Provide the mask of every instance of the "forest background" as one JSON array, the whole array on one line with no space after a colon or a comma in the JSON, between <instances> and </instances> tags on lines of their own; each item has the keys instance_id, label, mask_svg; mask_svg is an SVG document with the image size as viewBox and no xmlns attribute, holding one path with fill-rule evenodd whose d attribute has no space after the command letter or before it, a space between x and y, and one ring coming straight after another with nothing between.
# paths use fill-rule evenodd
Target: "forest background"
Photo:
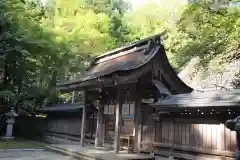
<instances>
[{"instance_id":1,"label":"forest background","mask_svg":"<svg viewBox=\"0 0 240 160\"><path fill-rule=\"evenodd\" d=\"M149 0L142 5L137 7L130 1L114 0L20 0L0 0L0 94L1 104L7 107L22 107L28 110L33 111L38 108L50 104L71 101L71 94L61 94L55 91L54 86L59 83L78 78L83 74L85 69L89 64L90 59L109 50L122 46L142 38L156 34L163 33L162 39L166 49L168 57L176 72L180 72L192 58L199 57L201 67L207 70L211 69L217 72L221 68L222 64L232 62L240 59L240 17L239 0L230 1L226 0L217 1L209 0L196 1L188 2L176 0ZM240 72L236 77L236 83L240 83Z\"/></svg>"}]
</instances>

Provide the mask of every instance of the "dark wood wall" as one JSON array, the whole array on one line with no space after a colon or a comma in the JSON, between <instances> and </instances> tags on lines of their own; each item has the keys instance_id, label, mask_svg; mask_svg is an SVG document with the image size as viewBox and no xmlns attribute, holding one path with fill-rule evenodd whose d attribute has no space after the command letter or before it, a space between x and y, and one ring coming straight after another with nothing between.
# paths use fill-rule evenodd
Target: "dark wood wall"
<instances>
[{"instance_id":1,"label":"dark wood wall","mask_svg":"<svg viewBox=\"0 0 240 160\"><path fill-rule=\"evenodd\" d=\"M215 150L232 151L234 152L236 149L236 134L235 132L228 129L222 124L212 124L211 122L207 122L207 120L205 124L199 124L193 123L186 121L175 122L168 120L170 121L165 121L155 122L156 127L155 128L155 138L154 142L161 144L171 145L172 144L182 146L198 148Z\"/></svg>"},{"instance_id":2,"label":"dark wood wall","mask_svg":"<svg viewBox=\"0 0 240 160\"><path fill-rule=\"evenodd\" d=\"M73 140L79 140L81 133L81 128L82 120L80 114L79 117L69 117L71 116L66 117L54 116L49 116L46 121L45 130L45 135L51 136L55 136L61 138L65 138ZM86 122L86 138L90 139L88 138L94 139L96 128L96 119L94 119L89 115Z\"/></svg>"},{"instance_id":3,"label":"dark wood wall","mask_svg":"<svg viewBox=\"0 0 240 160\"><path fill-rule=\"evenodd\" d=\"M142 141L141 139L142 147L142 151L160 153L165 150L167 152L171 150L175 152L180 152L182 155L187 154L191 154L196 156L201 155L211 155L216 157L220 157L231 158L235 157L236 145L236 132L232 131L228 129L220 122L209 117L199 118L179 118L175 117L174 119L167 118L159 121L154 121L152 114L153 110L149 107L150 108L144 108L142 119Z\"/></svg>"}]
</instances>

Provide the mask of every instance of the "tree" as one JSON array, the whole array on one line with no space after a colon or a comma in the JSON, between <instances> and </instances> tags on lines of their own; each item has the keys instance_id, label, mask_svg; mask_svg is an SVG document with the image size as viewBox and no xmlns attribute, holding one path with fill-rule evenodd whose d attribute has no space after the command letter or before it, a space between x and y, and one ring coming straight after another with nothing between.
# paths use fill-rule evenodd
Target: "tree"
<instances>
[{"instance_id":1,"label":"tree","mask_svg":"<svg viewBox=\"0 0 240 160\"><path fill-rule=\"evenodd\" d=\"M175 0L170 1L154 0L149 2L135 11L127 13L124 17L124 21L126 22L129 29L129 39L133 40L165 31L166 34L162 37L169 59L176 69L181 70L192 57L197 56L201 58L203 65L208 63L214 59L219 67L225 58L229 60L239 58L239 38L236 37L239 35L239 12L229 12L228 1L222 1L218 3L214 1L202 1L188 5Z\"/></svg>"},{"instance_id":2,"label":"tree","mask_svg":"<svg viewBox=\"0 0 240 160\"><path fill-rule=\"evenodd\" d=\"M92 10L96 13L105 13L109 18L110 19L109 24L109 34L111 37L111 41L114 43L113 48L119 46L120 46L130 41L127 38L127 34L129 34L128 28L123 20L122 20L125 13L129 10L131 10L131 5L129 2L122 0L85 0L83 4L85 7Z\"/></svg>"},{"instance_id":3,"label":"tree","mask_svg":"<svg viewBox=\"0 0 240 160\"><path fill-rule=\"evenodd\" d=\"M123 0L93 0L89 1L83 0L70 0L66 1L60 0L42 2L29 0L22 1L14 0L1 0L0 7L1 16L0 45L0 98L3 104L8 102L10 96L14 99L12 105L29 107L42 106L47 99L49 103L55 103L65 101L69 95L61 95L55 91L54 86L59 83L69 80L75 74L83 74L90 58L111 49L141 38L165 31L166 34L162 37L168 56L175 68L180 70L193 56L200 56L203 65L213 59L216 59L218 65L226 59L230 60L239 58L239 39L240 29L239 11L233 11L226 7L212 8L212 3L199 3L190 5L186 5L177 0L166 1L162 0L151 0L145 5L135 10L131 10L131 6Z\"/></svg>"},{"instance_id":4,"label":"tree","mask_svg":"<svg viewBox=\"0 0 240 160\"><path fill-rule=\"evenodd\" d=\"M236 49L239 49L239 39L235 36L240 33L238 32L239 24L239 12L232 13L228 12L228 8L221 8L217 10L211 8L211 4L205 3L201 3L188 6L188 7L184 12L178 24L178 36L186 42L184 43L179 43L179 41L175 41L175 43L172 43L172 48L179 66L180 67L185 65L185 62L188 62L191 57L195 56L199 56L202 60L202 64L207 64L210 60L218 58L219 63L224 62L224 59L232 60L234 58L238 58L237 54ZM180 44L180 47L177 46ZM225 58L229 56L229 58Z\"/></svg>"},{"instance_id":5,"label":"tree","mask_svg":"<svg viewBox=\"0 0 240 160\"><path fill-rule=\"evenodd\" d=\"M1 89L4 94L10 91L15 94L18 100L18 105L22 104L27 101L39 106L47 98L49 103L55 103L61 99L54 89L55 84L68 80L73 74L82 73L87 64L89 58L107 50L115 47L115 37L112 36L110 29L111 18L110 13L103 12L97 12L93 9L87 8L76 0L65 1L59 0L52 2L50 1L42 6L40 2L10 0L1 2L1 11L3 16L1 20L1 47L1 64L0 68L1 72Z\"/></svg>"},{"instance_id":6,"label":"tree","mask_svg":"<svg viewBox=\"0 0 240 160\"><path fill-rule=\"evenodd\" d=\"M1 15L3 15L1 18L1 55L2 67L1 65L2 75L1 84L0 86L4 93L13 92L17 97L18 104L24 102L24 99L27 99L28 95L34 95L34 93L28 93L29 89L33 87L38 88L43 88L38 85L38 80L39 74L44 68L50 64L48 60L56 58L57 62L57 55L53 53L48 55L49 56L43 55L47 52L56 51L57 49L52 46L54 42L49 39L49 36L55 36L48 32L44 31L40 25L38 24L43 15L42 9L37 7L33 8L33 2L26 2L11 0L8 1L1 1ZM41 80L46 78L45 75L41 75ZM46 39L41 38L46 36Z\"/></svg>"}]
</instances>

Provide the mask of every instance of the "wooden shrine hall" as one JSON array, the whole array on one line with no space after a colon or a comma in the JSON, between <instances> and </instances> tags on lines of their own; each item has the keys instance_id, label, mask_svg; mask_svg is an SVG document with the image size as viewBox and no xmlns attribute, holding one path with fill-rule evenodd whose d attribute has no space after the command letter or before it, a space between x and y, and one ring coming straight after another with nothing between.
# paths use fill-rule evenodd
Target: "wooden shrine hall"
<instances>
[{"instance_id":1,"label":"wooden shrine hall","mask_svg":"<svg viewBox=\"0 0 240 160\"><path fill-rule=\"evenodd\" d=\"M158 97L165 97L166 95L190 93L193 90L180 80L168 61L165 51L164 46L161 44L160 35L156 35L136 42L124 47L113 50L97 57L92 61L85 75L81 78L77 80L57 85L56 87L60 92L83 91L84 93L84 106L82 114L81 137L80 143L83 147L85 140L85 131L88 106L90 104L96 104L95 108L98 108L96 133L95 138L95 146L101 146L105 144L109 144L113 145L115 153L118 153L121 148L123 138L127 137L133 141L133 150L137 152L140 151L142 135L142 109L147 110L153 108L145 104L157 102Z\"/></svg>"}]
</instances>

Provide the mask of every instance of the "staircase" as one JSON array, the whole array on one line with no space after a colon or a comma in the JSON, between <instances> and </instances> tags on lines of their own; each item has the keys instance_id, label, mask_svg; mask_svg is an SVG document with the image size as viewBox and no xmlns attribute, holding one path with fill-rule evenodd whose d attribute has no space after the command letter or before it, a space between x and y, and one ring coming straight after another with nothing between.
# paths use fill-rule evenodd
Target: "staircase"
<instances>
[{"instance_id":1,"label":"staircase","mask_svg":"<svg viewBox=\"0 0 240 160\"><path fill-rule=\"evenodd\" d=\"M0 114L0 136L2 136L4 134L6 125L5 116L4 114Z\"/></svg>"}]
</instances>

